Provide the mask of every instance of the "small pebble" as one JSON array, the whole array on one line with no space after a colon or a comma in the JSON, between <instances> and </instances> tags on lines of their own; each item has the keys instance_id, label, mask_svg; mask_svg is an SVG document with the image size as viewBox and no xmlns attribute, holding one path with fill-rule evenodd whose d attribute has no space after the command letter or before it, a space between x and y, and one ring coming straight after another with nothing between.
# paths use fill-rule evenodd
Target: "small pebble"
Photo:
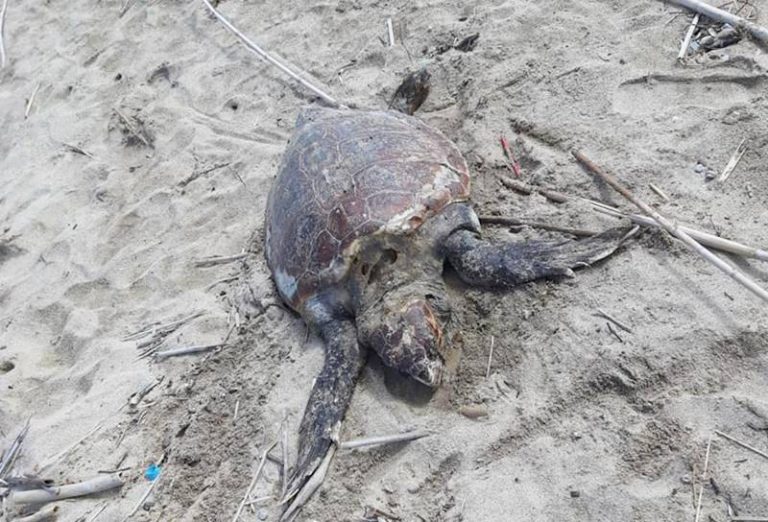
<instances>
[{"instance_id":1,"label":"small pebble","mask_svg":"<svg viewBox=\"0 0 768 522\"><path fill-rule=\"evenodd\" d=\"M706 169L704 165L700 163L697 163L694 168L694 171L697 173L703 173Z\"/></svg>"},{"instance_id":2,"label":"small pebble","mask_svg":"<svg viewBox=\"0 0 768 522\"><path fill-rule=\"evenodd\" d=\"M683 475L680 480L684 484L691 484L691 479L689 475Z\"/></svg>"},{"instance_id":3,"label":"small pebble","mask_svg":"<svg viewBox=\"0 0 768 522\"><path fill-rule=\"evenodd\" d=\"M260 508L257 514L258 519L262 521L267 520L268 516L268 510L265 508Z\"/></svg>"},{"instance_id":4,"label":"small pebble","mask_svg":"<svg viewBox=\"0 0 768 522\"><path fill-rule=\"evenodd\" d=\"M576 490L571 490L570 493L570 497L573 498L579 498L580 496L580 491Z\"/></svg>"}]
</instances>

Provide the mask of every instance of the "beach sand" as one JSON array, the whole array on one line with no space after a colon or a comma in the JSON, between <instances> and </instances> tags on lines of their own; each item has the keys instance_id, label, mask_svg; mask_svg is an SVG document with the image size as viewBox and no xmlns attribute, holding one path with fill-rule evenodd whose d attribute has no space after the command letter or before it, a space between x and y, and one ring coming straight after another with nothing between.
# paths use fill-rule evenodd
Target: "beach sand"
<instances>
[{"instance_id":1,"label":"beach sand","mask_svg":"<svg viewBox=\"0 0 768 522\"><path fill-rule=\"evenodd\" d=\"M0 428L3 449L32 418L13 474L36 474L60 483L78 482L121 467L126 484L118 491L59 503L59 521L121 521L138 505L132 521L231 521L265 449L288 427L290 457L306 397L322 361L322 345L293 313L265 303L276 298L263 257L261 238L267 193L300 108L317 101L237 42L197 1L9 1L4 37L9 63L0 73ZM768 314L765 304L665 234L648 230L612 258L565 281L533 283L502 293L450 285L461 334L461 358L450 383L432 396L370 359L343 425L342 439L427 428L433 434L413 443L338 453L323 486L297 519L308 521L359 521L372 506L404 521L693 520L700 483L704 483L701 520L728 521L728 513L768 517L768 460L713 434L718 429L765 451L768 447ZM601 230L619 223L581 203L555 204L538 195L519 195L498 181L509 174L498 138L506 135L521 160L524 181L636 210L578 166L567 151L578 147L669 217L750 245L768 247L768 183L764 175L768 139L767 54L749 40L678 66L676 56L691 16L660 1L586 1L390 2L349 0L304 3L228 0L218 6L244 33L303 70L337 98L361 107L383 108L406 73L426 65L432 73L433 91L418 117L447 134L462 149L473 171L473 200L478 212ZM225 348L204 354L155 360L142 352L225 342ZM268 460L252 498L280 495L280 466ZM743 138L749 147L728 182L706 182L705 169L719 173ZM239 520L278 520L281 507L270 498L245 509ZM564 237L528 228L513 232L495 226L487 233L500 238ZM733 258L733 262L768 287L768 264ZM142 471L163 458L162 473L144 506L137 504L150 486ZM612 334L598 308L631 327ZM482 407L489 415L474 420L458 413L464 406ZM478 32L477 47L464 53L453 46ZM197 262L212 256L236 256L231 262L200 267ZM137 404L129 405L130 396L159 381ZM395 46L388 46L386 18L393 18ZM706 479L701 479L708 440L713 436ZM651 182L670 195L667 203L648 188ZM760 22L768 25L768 6L760 2ZM488 378L486 372L491 342L495 346Z\"/></svg>"}]
</instances>

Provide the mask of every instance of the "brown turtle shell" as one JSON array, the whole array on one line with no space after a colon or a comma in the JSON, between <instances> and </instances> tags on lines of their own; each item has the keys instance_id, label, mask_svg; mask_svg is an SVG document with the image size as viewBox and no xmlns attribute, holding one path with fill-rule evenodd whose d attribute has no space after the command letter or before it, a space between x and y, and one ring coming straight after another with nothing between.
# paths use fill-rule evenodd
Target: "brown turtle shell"
<instances>
[{"instance_id":1,"label":"brown turtle shell","mask_svg":"<svg viewBox=\"0 0 768 522\"><path fill-rule=\"evenodd\" d=\"M378 234L409 234L450 203L468 199L470 180L467 164L457 147L441 133L413 117L397 112L368 111L311 108L302 111L268 199L266 214L266 257L281 296L294 310L301 311L306 300L321 291L343 282L349 270L351 258L359 247L359 239Z\"/></svg>"}]
</instances>

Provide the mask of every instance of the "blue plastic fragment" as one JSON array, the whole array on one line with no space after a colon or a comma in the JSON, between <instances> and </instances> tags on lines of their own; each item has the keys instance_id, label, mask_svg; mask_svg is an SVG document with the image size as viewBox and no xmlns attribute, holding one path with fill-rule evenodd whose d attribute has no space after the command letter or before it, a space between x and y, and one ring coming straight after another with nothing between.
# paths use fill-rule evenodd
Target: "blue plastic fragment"
<instances>
[{"instance_id":1,"label":"blue plastic fragment","mask_svg":"<svg viewBox=\"0 0 768 522\"><path fill-rule=\"evenodd\" d=\"M156 480L160 474L161 468L155 464L151 464L145 471L144 475L147 480L152 481Z\"/></svg>"}]
</instances>

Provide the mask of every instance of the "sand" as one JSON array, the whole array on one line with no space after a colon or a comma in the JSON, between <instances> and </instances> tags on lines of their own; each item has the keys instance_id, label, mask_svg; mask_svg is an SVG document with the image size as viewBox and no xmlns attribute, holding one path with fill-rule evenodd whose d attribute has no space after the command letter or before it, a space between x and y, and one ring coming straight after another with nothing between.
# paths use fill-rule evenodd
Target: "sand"
<instances>
[{"instance_id":1,"label":"sand","mask_svg":"<svg viewBox=\"0 0 768 522\"><path fill-rule=\"evenodd\" d=\"M300 319L281 308L257 306L275 298L262 255L265 198L299 109L314 101L299 88L251 54L206 13L200 1L9 1L4 33L9 65L0 72L0 432L4 449L31 416L30 429L15 469L67 484L125 467L121 491L60 503L59 520L119 521L130 513L150 484L141 474L165 455L161 476L148 501L131 519L137 521L230 521L264 450L278 438L285 418L292 442L323 349ZM368 506L408 521L694 520L693 485L699 485L706 449L715 429L768 450L768 334L766 305L660 232L646 232L609 261L580 272L574 280L534 283L507 292L485 292L452 284L452 297L464 339L453 381L433 396L388 371L373 357L360 382L343 428L343 439L427 428L434 435L402 446L339 452L326 481L298 519L316 521L361 520ZM446 133L465 153L475 175L473 201L480 212L603 230L617 223L581 204L556 205L539 196L522 196L502 186L499 175L508 175L497 139L504 133L519 151L525 181L628 207L620 198L581 170L566 152L578 146L666 215L753 246L768 246L768 186L764 162L768 141L767 55L749 40L681 66L674 62L690 16L657 1L328 2L319 4L224 0L219 7L255 40L310 73L332 95L363 107L382 107L407 72L427 64L433 76L433 92L419 115ZM768 461L716 435L712 440L700 520L726 521L732 513L768 516ZM138 346L150 339L152 327L201 313L164 336L160 350L221 343L235 325L225 350L153 362ZM743 138L749 143L744 158L726 183L707 182L697 163L719 172ZM280 468L269 460L253 497L280 495ZM240 520L278 520L279 507L272 499L246 509ZM733 261L767 287L768 267L762 262ZM488 231L498 237L562 237L529 228L513 233L500 227ZM633 333L609 330L598 307L630 325ZM466 53L451 47L467 36L479 33L476 48ZM238 256L235 261L207 267L195 265L208 256ZM465 406L485 408L487 417L470 419L458 413ZM386 19L392 17L397 45L388 48ZM129 397L162 378L133 408ZM654 182L672 198L664 203L647 185ZM485 378L491 339L495 342L489 377ZM39 84L27 119L24 106ZM768 5L762 5L760 23L768 24ZM125 339L150 326L150 336Z\"/></svg>"}]
</instances>

